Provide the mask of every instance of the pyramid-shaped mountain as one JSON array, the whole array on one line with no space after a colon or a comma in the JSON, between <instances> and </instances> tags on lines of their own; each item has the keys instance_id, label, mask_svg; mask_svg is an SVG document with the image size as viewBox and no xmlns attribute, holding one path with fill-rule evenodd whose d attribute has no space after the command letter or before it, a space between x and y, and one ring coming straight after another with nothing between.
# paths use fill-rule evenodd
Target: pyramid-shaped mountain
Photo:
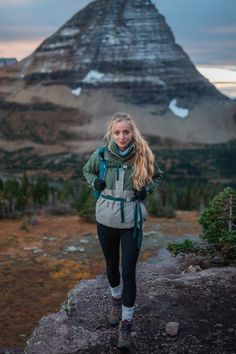
<instances>
[{"instance_id":1,"label":"pyramid-shaped mountain","mask_svg":"<svg viewBox=\"0 0 236 354\"><path fill-rule=\"evenodd\" d=\"M128 101L140 104L145 103L153 103L168 102L177 96L180 98L202 96L217 96L218 92L206 79L201 76L181 47L176 44L171 30L162 16L150 0L96 0L78 13L41 45L27 63L24 73L24 79L31 83L39 81L47 83L67 84L71 87L109 87L114 93Z\"/></svg>"},{"instance_id":2,"label":"pyramid-shaped mountain","mask_svg":"<svg viewBox=\"0 0 236 354\"><path fill-rule=\"evenodd\" d=\"M83 153L92 150L101 143L105 124L116 111L124 111L132 114L143 133L153 142L167 142L207 144L227 142L236 138L235 102L224 96L198 72L186 53L175 41L174 35L164 18L150 0L96 0L76 14L55 33L43 42L34 53L17 64L0 71L0 100L4 100L4 105L0 105L5 122L0 129L0 135L9 139L27 139L27 146L32 146L36 142L58 144L58 152L62 149ZM13 112L9 113L12 103L16 104Z\"/></svg>"}]
</instances>

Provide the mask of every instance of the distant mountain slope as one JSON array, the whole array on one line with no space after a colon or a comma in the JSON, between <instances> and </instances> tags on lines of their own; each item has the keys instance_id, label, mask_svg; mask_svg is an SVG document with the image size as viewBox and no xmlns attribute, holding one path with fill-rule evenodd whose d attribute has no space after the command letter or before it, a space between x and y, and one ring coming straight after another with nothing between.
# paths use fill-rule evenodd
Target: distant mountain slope
<instances>
[{"instance_id":1,"label":"distant mountain slope","mask_svg":"<svg viewBox=\"0 0 236 354\"><path fill-rule=\"evenodd\" d=\"M0 68L8 65L16 64L17 62L16 58L1 58L0 56Z\"/></svg>"}]
</instances>

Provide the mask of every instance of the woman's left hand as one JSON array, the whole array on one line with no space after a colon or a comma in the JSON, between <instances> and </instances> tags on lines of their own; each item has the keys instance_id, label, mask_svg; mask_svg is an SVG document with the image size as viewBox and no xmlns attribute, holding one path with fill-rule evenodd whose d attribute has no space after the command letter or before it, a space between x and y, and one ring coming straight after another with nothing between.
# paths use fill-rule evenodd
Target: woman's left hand
<instances>
[{"instance_id":1,"label":"woman's left hand","mask_svg":"<svg viewBox=\"0 0 236 354\"><path fill-rule=\"evenodd\" d=\"M143 201L145 199L147 192L145 186L143 187L139 190L135 190L134 193L135 197L139 200Z\"/></svg>"}]
</instances>

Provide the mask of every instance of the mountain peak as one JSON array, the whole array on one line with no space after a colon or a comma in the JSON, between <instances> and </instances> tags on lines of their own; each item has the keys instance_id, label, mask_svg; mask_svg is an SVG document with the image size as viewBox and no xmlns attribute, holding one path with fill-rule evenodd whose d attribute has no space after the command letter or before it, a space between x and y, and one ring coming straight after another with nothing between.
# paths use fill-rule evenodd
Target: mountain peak
<instances>
[{"instance_id":1,"label":"mountain peak","mask_svg":"<svg viewBox=\"0 0 236 354\"><path fill-rule=\"evenodd\" d=\"M79 86L83 88L91 86L111 88L116 95L125 97L135 103L154 103L167 102L176 97L176 90L178 93L178 97L183 99L186 95L191 96L207 95L211 96L220 95L214 87L199 74L182 48L176 44L172 31L150 0L98 0L91 3L81 11L76 14L52 36L45 40L32 56L27 64L23 74L26 81L32 83L38 80L49 83L65 84L73 88Z\"/></svg>"},{"instance_id":2,"label":"mountain peak","mask_svg":"<svg viewBox=\"0 0 236 354\"><path fill-rule=\"evenodd\" d=\"M105 123L115 112L124 111L133 115L140 129L146 136L186 143L221 143L235 138L235 104L225 97L199 73L181 46L176 43L173 33L164 18L150 0L96 0L77 13L51 36L44 41L33 54L16 65L14 69L3 71L5 76L0 85L0 96L9 101L26 104L41 104L42 110L37 113L43 128L39 129L40 133L45 129L45 119L48 125L48 136L58 142L60 150L66 139L70 150L72 146L80 152L91 151L91 146L96 147L101 143ZM57 131L51 132L59 113L62 120L57 122ZM50 107L45 118L45 110L49 102L57 106ZM48 123L50 115L52 126Z\"/></svg>"}]
</instances>

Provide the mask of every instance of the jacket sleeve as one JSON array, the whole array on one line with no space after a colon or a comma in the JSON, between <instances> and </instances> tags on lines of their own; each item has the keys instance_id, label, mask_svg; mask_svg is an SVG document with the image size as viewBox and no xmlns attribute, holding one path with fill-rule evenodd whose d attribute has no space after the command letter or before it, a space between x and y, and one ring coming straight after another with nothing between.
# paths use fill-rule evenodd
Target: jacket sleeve
<instances>
[{"instance_id":1,"label":"jacket sleeve","mask_svg":"<svg viewBox=\"0 0 236 354\"><path fill-rule=\"evenodd\" d=\"M94 182L97 177L98 179L99 173L99 149L97 149L90 157L88 161L86 163L83 168L83 174L88 184L92 187L94 186Z\"/></svg>"},{"instance_id":2,"label":"jacket sleeve","mask_svg":"<svg viewBox=\"0 0 236 354\"><path fill-rule=\"evenodd\" d=\"M164 175L163 171L160 169L156 161L154 167L154 172L153 179L152 181L147 183L146 186L145 186L148 193L149 194L155 192L159 186L162 179Z\"/></svg>"}]
</instances>

